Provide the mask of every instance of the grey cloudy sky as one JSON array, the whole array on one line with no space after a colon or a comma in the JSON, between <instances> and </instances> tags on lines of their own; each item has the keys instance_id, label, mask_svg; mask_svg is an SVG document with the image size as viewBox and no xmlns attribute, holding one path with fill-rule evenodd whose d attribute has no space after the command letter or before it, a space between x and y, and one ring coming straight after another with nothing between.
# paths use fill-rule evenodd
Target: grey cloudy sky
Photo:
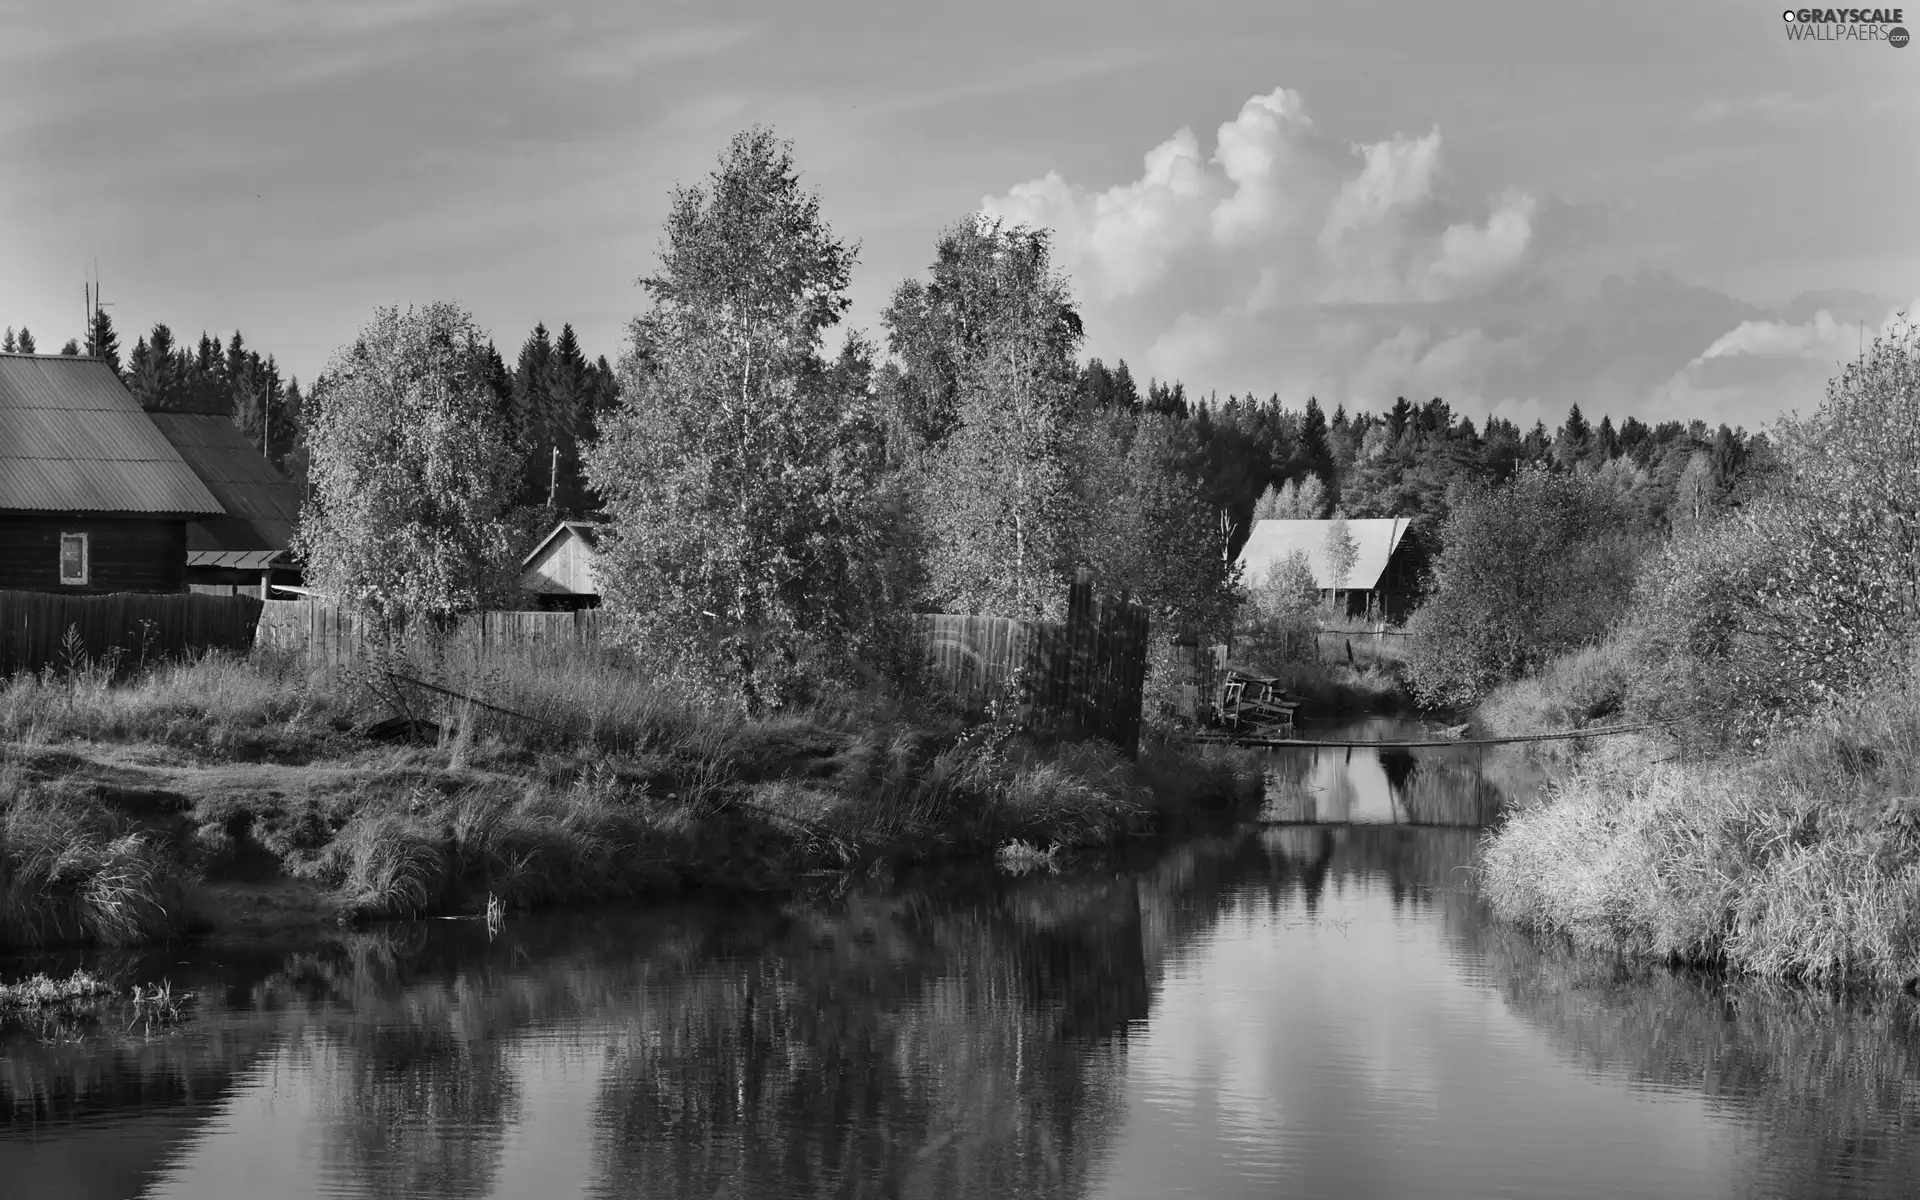
<instances>
[{"instance_id":1,"label":"grey cloudy sky","mask_svg":"<svg viewBox=\"0 0 1920 1200\"><path fill-rule=\"evenodd\" d=\"M1439 393L1470 412L1556 418L1572 400L1599 411L1765 423L1785 407L1811 408L1836 361L1920 291L1920 241L1910 227L1919 181L1920 47L1787 40L1779 6L1714 0L1655 3L1101 3L530 4L480 0L340 0L299 6L234 0L76 4L0 0L0 324L31 326L44 352L80 332L84 266L97 258L124 342L159 319L187 336L235 329L307 379L378 305L454 298L470 308L510 357L535 321L572 322L589 352L615 356L653 257L671 186L703 176L733 131L763 121L788 136L835 229L863 243L852 323L874 331L887 290L928 263L938 228L979 208L1054 227L1088 319L1088 351L1203 391L1251 391L1370 407Z\"/></svg>"}]
</instances>

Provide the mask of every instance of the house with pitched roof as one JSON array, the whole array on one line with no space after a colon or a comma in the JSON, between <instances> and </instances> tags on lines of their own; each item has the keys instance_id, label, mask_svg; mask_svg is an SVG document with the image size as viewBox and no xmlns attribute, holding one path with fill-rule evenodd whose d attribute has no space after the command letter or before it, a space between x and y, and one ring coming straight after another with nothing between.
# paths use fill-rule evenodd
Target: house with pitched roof
<instances>
[{"instance_id":1,"label":"house with pitched roof","mask_svg":"<svg viewBox=\"0 0 1920 1200\"><path fill-rule=\"evenodd\" d=\"M1346 519L1345 524L1355 554L1343 575L1329 553L1329 538L1334 520L1264 520L1256 522L1238 560L1243 570L1242 580L1249 585L1262 581L1273 568L1297 552L1305 555L1323 599L1344 604L1349 612L1397 620L1410 610L1419 583L1415 548L1406 536L1411 523L1408 518Z\"/></svg>"},{"instance_id":2,"label":"house with pitched roof","mask_svg":"<svg viewBox=\"0 0 1920 1200\"><path fill-rule=\"evenodd\" d=\"M224 506L103 360L73 356L0 354L0 589L82 593L184 591L186 581L188 524L227 516Z\"/></svg>"},{"instance_id":3,"label":"house with pitched roof","mask_svg":"<svg viewBox=\"0 0 1920 1200\"><path fill-rule=\"evenodd\" d=\"M146 415L221 504L225 515L189 521L185 530L185 578L190 590L215 594L246 593L268 600L272 584L299 584L301 575L289 552L301 505L299 490L245 435L223 408L200 411L149 409Z\"/></svg>"}]
</instances>

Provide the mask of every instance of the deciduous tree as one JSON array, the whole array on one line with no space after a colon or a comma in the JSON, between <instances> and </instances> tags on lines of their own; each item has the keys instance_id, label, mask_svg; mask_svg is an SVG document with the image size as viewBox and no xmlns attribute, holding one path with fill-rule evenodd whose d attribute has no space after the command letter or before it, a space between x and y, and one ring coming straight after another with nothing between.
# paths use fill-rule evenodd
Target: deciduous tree
<instances>
[{"instance_id":1,"label":"deciduous tree","mask_svg":"<svg viewBox=\"0 0 1920 1200\"><path fill-rule=\"evenodd\" d=\"M820 215L817 197L802 188L789 143L758 127L737 135L704 185L678 189L672 200L658 272L642 280L653 306L631 324L631 348L621 366L623 395L588 460L588 473L612 523L601 555L602 589L619 638L735 684L751 705L800 700L817 677L811 663L837 670L890 611L883 576L880 422L870 395L870 351L853 337L836 364L822 357L823 334L842 317L855 248L840 241Z\"/></svg>"},{"instance_id":2,"label":"deciduous tree","mask_svg":"<svg viewBox=\"0 0 1920 1200\"><path fill-rule=\"evenodd\" d=\"M513 566L506 515L519 465L500 418L490 345L467 312L443 301L407 310L380 308L351 345L334 352L324 372L325 388L316 387L317 410L306 431L311 494L301 521L299 544L310 583L353 609L385 622L444 621L501 599L510 585Z\"/></svg>"}]
</instances>

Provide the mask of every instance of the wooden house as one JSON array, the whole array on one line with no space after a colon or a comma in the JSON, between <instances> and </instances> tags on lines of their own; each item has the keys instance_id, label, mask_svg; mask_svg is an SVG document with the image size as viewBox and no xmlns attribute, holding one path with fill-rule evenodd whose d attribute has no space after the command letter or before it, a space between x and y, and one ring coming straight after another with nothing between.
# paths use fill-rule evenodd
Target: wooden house
<instances>
[{"instance_id":1,"label":"wooden house","mask_svg":"<svg viewBox=\"0 0 1920 1200\"><path fill-rule=\"evenodd\" d=\"M1350 519L1345 522L1356 555L1343 578L1336 579L1328 554L1328 537L1333 520L1264 520L1256 522L1239 559L1245 584L1252 586L1264 580L1271 569L1297 551L1305 554L1323 598L1356 614L1369 614L1382 619L1404 618L1416 596L1418 569L1414 546L1406 536L1411 521L1406 518Z\"/></svg>"},{"instance_id":2,"label":"wooden house","mask_svg":"<svg viewBox=\"0 0 1920 1200\"><path fill-rule=\"evenodd\" d=\"M600 601L595 565L597 554L597 529L592 523L581 521L563 521L524 558L518 588L542 609L573 609L597 607Z\"/></svg>"},{"instance_id":3,"label":"wooden house","mask_svg":"<svg viewBox=\"0 0 1920 1200\"><path fill-rule=\"evenodd\" d=\"M224 515L190 521L185 528L185 578L191 591L216 594L246 593L267 599L275 584L299 584L301 575L289 552L299 513L300 491L245 435L223 408L202 411L148 410L148 417L224 508Z\"/></svg>"},{"instance_id":4,"label":"wooden house","mask_svg":"<svg viewBox=\"0 0 1920 1200\"><path fill-rule=\"evenodd\" d=\"M0 354L0 589L79 593L132 591L177 592L185 589L188 523L225 516L225 509L103 360L74 356Z\"/></svg>"}]
</instances>

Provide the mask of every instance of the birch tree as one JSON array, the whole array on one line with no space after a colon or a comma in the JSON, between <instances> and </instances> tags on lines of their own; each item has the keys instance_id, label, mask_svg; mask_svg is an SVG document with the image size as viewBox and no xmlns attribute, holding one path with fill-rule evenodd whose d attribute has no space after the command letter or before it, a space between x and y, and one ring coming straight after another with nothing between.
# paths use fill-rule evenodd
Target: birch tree
<instances>
[{"instance_id":1,"label":"birch tree","mask_svg":"<svg viewBox=\"0 0 1920 1200\"><path fill-rule=\"evenodd\" d=\"M823 335L847 309L846 287L857 250L835 238L795 171L790 144L759 127L737 135L706 183L674 192L657 272L641 280L652 306L630 324L631 346L621 365L622 397L588 458L588 475L611 521L601 558L601 587L617 637L736 685L749 705L776 705L799 699L810 681L809 660L840 661L888 607L874 542L886 528L878 485L882 446L869 377L871 353L857 336L834 364L822 357Z\"/></svg>"},{"instance_id":2,"label":"birch tree","mask_svg":"<svg viewBox=\"0 0 1920 1200\"><path fill-rule=\"evenodd\" d=\"M1072 551L1073 495L1069 465L1075 373L1073 356L1082 334L1065 279L1052 267L1047 233L974 217L943 233L931 285L908 284L899 291L887 320L897 348L916 320L935 331L942 370L950 373L951 415L925 424L945 431L926 456L920 497L928 530L927 578L935 600L950 611L1029 617L1056 615L1063 608Z\"/></svg>"},{"instance_id":3,"label":"birch tree","mask_svg":"<svg viewBox=\"0 0 1920 1200\"><path fill-rule=\"evenodd\" d=\"M310 583L352 609L384 621L445 620L501 599L510 585L512 564L506 516L519 463L502 424L489 344L465 311L448 302L415 309L380 308L352 344L337 351L326 366L324 398L305 431L311 494L302 514L299 543Z\"/></svg>"}]
</instances>

